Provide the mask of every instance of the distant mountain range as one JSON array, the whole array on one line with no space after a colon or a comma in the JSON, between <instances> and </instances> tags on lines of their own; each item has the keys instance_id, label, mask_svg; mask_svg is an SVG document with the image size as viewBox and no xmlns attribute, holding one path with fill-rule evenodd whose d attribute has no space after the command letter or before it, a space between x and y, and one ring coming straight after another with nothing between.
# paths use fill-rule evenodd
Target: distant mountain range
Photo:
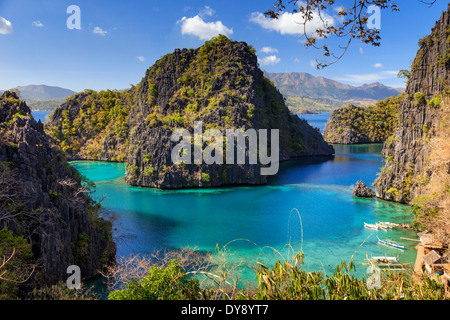
<instances>
[{"instance_id":1,"label":"distant mountain range","mask_svg":"<svg viewBox=\"0 0 450 320\"><path fill-rule=\"evenodd\" d=\"M311 113L331 111L350 103L357 105L365 105L374 104L378 101L391 96L396 96L401 93L405 89L389 87L377 82L360 86L353 86L323 77L316 77L306 73L264 73L272 81L286 99L286 103L293 112L298 113ZM64 102L66 98L76 93L75 91L55 86L39 85L29 85L16 87L20 92L21 99L25 100L32 110L52 110ZM0 94L4 92L0 89Z\"/></svg>"},{"instance_id":2,"label":"distant mountain range","mask_svg":"<svg viewBox=\"0 0 450 320\"><path fill-rule=\"evenodd\" d=\"M15 88L19 90L19 94L21 99L26 101L28 106L33 110L51 110L55 108L64 102L66 97L70 96L76 93L76 92L69 89L54 86L40 85L29 85L27 86L19 86ZM1 95L5 90L0 90Z\"/></svg>"},{"instance_id":3,"label":"distant mountain range","mask_svg":"<svg viewBox=\"0 0 450 320\"><path fill-rule=\"evenodd\" d=\"M43 100L49 100L56 99L65 98L72 95L76 93L76 92L69 89L54 86L40 85L29 85L27 86L19 86L13 89L18 89L20 92L20 96L22 99Z\"/></svg>"},{"instance_id":4,"label":"distant mountain range","mask_svg":"<svg viewBox=\"0 0 450 320\"><path fill-rule=\"evenodd\" d=\"M404 88L393 88L382 84L378 82L357 86L353 86L323 77L316 77L306 73L266 73L265 74L276 86L285 97L292 111L299 113L326 111L330 111L350 103L358 105L367 105L372 104L391 96L396 96L403 92Z\"/></svg>"}]
</instances>

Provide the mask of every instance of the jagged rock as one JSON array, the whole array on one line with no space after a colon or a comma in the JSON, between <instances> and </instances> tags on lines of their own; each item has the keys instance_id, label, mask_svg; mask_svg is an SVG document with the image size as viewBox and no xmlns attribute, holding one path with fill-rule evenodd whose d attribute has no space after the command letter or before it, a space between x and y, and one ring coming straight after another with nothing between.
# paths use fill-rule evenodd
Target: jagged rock
<instances>
[{"instance_id":1,"label":"jagged rock","mask_svg":"<svg viewBox=\"0 0 450 320\"><path fill-rule=\"evenodd\" d=\"M88 91L75 95L53 113L48 125L48 130L57 143L74 159L113 160L126 161L126 182L132 185L160 188L186 188L249 184L265 184L268 178L260 173L261 163L250 164L248 160L243 164L195 164L185 163L181 165L174 164L171 158L171 152L178 143L169 139L175 130L183 128L193 135L194 121L201 121L204 129L218 129L224 137L226 129L279 129L280 136L279 161L285 161L295 157L334 155L334 148L325 142L320 133L303 120L289 111L281 94L259 68L255 51L244 42L231 41L226 36L217 36L196 49L177 49L172 53L164 56L148 69L142 81L136 86L124 93L110 92L95 93ZM125 106L122 113L126 114L126 129L121 137L116 134L117 124L125 120L116 118L118 105ZM98 114L104 114L100 120ZM71 123L80 123L73 127ZM206 141L201 147L206 148Z\"/></svg>"},{"instance_id":2,"label":"jagged rock","mask_svg":"<svg viewBox=\"0 0 450 320\"><path fill-rule=\"evenodd\" d=\"M371 198L375 196L375 192L370 188L366 186L364 182L360 181L357 181L356 185L353 190L353 194L358 197L362 197Z\"/></svg>"},{"instance_id":3,"label":"jagged rock","mask_svg":"<svg viewBox=\"0 0 450 320\"><path fill-rule=\"evenodd\" d=\"M408 203L420 194L435 170L427 167L428 157L433 148L428 142L443 130L449 130L441 125L441 120L449 117L444 112L442 101L448 96L449 89L450 49L450 23L449 9L442 14L432 30L431 34L420 41L420 48L413 63L407 85L405 98L400 105L400 115L399 124L394 134L385 143L383 153L387 161L380 175L374 183L378 198L404 203ZM441 167L450 166L450 159L443 159Z\"/></svg>"},{"instance_id":4,"label":"jagged rock","mask_svg":"<svg viewBox=\"0 0 450 320\"><path fill-rule=\"evenodd\" d=\"M153 104L159 106L164 114L180 113L186 119L190 117L189 105L196 105L199 112L193 117L202 121L205 127L212 126L220 130L224 136L226 128L280 129L280 161L302 156L329 155L334 153L333 148L324 142L320 134L305 121L290 113L284 102L283 97L258 67L256 56L246 43L231 41L225 37L219 37L208 42L198 49L178 50L157 62L148 71L140 85L141 89L136 97L136 106L131 112L130 117L135 119L147 117L152 111L151 106L147 103L150 87L156 92ZM214 187L224 185L249 184L262 184L267 182L266 177L260 174L260 165L256 164L229 165L213 164L188 165L181 167L173 164L169 154L176 144L169 139L173 130L178 127L186 128L192 133L193 123L185 119L182 124L170 123L169 128L163 129L159 126L153 127L142 121L138 121L130 140L127 158L128 164L126 181L133 185L168 188ZM144 169L150 165L156 170L150 175L146 175ZM195 98L183 98L183 92L194 92ZM144 158L147 154L152 155L148 161ZM201 88L207 86L210 82L210 89ZM215 101L216 105L211 105L211 101ZM133 115L142 113L141 117ZM206 175L207 179L201 179Z\"/></svg>"},{"instance_id":5,"label":"jagged rock","mask_svg":"<svg viewBox=\"0 0 450 320\"><path fill-rule=\"evenodd\" d=\"M81 269L81 277L85 279L97 274L103 263L114 259L115 246L111 239L111 224L96 215L93 201L83 192L79 173L67 163L65 158L59 149L52 147L40 121L36 122L25 102L20 101L15 93L7 91L0 98L0 167L2 196L8 195L0 199L3 203L0 210L0 229L7 228L15 234L21 235L31 244L33 260L37 267L30 281L35 287L54 284L67 279L67 268L71 265L78 265Z\"/></svg>"}]
</instances>

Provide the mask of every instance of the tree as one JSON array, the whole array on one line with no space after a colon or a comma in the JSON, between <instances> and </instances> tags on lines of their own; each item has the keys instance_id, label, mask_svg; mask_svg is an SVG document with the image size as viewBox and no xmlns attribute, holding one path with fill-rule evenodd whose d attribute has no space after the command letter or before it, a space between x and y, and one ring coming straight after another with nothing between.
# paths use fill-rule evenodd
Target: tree
<instances>
[{"instance_id":1,"label":"tree","mask_svg":"<svg viewBox=\"0 0 450 320\"><path fill-rule=\"evenodd\" d=\"M345 54L351 43L354 39L358 39L362 42L374 46L380 46L381 37L378 29L368 27L368 8L371 6L376 6L381 10L391 9L393 11L400 11L394 0L353 0L353 4L348 7L342 6L338 7L335 0L277 0L273 7L264 13L265 16L274 19L278 19L282 13L286 12L286 3L292 6L291 13L300 13L303 23L298 23L304 28L300 35L306 39L305 46L323 50L324 56L335 59L330 62L321 62L317 61L317 70L333 64L340 60ZM333 36L344 39L344 45L339 45L340 53L336 54L325 44L321 46L316 45L319 39L326 39ZM338 11L338 16L343 19L340 25L330 25L326 18L325 11L332 8ZM317 22L317 18L320 22L314 33L308 34L306 26ZM431 7L437 0L417 0Z\"/></svg>"},{"instance_id":2,"label":"tree","mask_svg":"<svg viewBox=\"0 0 450 320\"><path fill-rule=\"evenodd\" d=\"M147 276L139 280L135 279L126 285L126 289L113 291L109 294L108 299L113 300L196 300L204 297L204 293L199 284L198 280L189 276L181 267L179 262L175 259L170 261L168 266L164 268L156 266L151 267Z\"/></svg>"},{"instance_id":3,"label":"tree","mask_svg":"<svg viewBox=\"0 0 450 320\"><path fill-rule=\"evenodd\" d=\"M6 228L0 229L0 299L13 299L17 298L18 289L18 285L26 282L34 272L35 266L29 263L32 256L31 250L31 246L21 235L13 235L13 233Z\"/></svg>"},{"instance_id":4,"label":"tree","mask_svg":"<svg viewBox=\"0 0 450 320\"><path fill-rule=\"evenodd\" d=\"M408 80L410 78L411 72L412 71L404 69L399 71L397 76L400 78L404 78Z\"/></svg>"}]
</instances>

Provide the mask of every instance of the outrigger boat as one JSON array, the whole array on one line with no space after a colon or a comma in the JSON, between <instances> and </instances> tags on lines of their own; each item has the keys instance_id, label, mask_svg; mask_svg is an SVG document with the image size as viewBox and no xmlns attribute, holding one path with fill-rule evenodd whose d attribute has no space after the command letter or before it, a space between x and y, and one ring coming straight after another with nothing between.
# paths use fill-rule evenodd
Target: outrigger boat
<instances>
[{"instance_id":1,"label":"outrigger boat","mask_svg":"<svg viewBox=\"0 0 450 320\"><path fill-rule=\"evenodd\" d=\"M379 229L384 230L382 231L387 231L388 227L387 227L384 225L377 222L376 225L378 228Z\"/></svg>"},{"instance_id":2,"label":"outrigger boat","mask_svg":"<svg viewBox=\"0 0 450 320\"><path fill-rule=\"evenodd\" d=\"M378 257L373 257L369 260L369 264L374 265L381 268L393 268L398 269L396 268L404 269L404 266L408 265L407 264L403 264L398 260L400 259L396 257L376 256Z\"/></svg>"},{"instance_id":3,"label":"outrigger boat","mask_svg":"<svg viewBox=\"0 0 450 320\"><path fill-rule=\"evenodd\" d=\"M391 223L387 222L377 222L376 225L382 228L387 229L392 229L393 227L393 225Z\"/></svg>"},{"instance_id":4,"label":"outrigger boat","mask_svg":"<svg viewBox=\"0 0 450 320\"><path fill-rule=\"evenodd\" d=\"M391 241L392 240L383 240L377 237L378 239L378 243L384 244L390 246L400 249L404 250L404 246Z\"/></svg>"},{"instance_id":5,"label":"outrigger boat","mask_svg":"<svg viewBox=\"0 0 450 320\"><path fill-rule=\"evenodd\" d=\"M364 225L366 228L378 230L380 228L375 224L371 224L364 222Z\"/></svg>"}]
</instances>

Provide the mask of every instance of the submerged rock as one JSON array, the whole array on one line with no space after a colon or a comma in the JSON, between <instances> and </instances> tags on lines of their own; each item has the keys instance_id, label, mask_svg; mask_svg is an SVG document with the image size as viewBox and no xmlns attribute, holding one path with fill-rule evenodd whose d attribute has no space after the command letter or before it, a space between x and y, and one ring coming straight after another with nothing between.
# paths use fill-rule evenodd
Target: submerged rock
<instances>
[{"instance_id":1,"label":"submerged rock","mask_svg":"<svg viewBox=\"0 0 450 320\"><path fill-rule=\"evenodd\" d=\"M358 197L362 197L371 198L375 196L375 192L369 187L366 186L364 182L360 181L357 181L355 188L353 190L353 194Z\"/></svg>"}]
</instances>

